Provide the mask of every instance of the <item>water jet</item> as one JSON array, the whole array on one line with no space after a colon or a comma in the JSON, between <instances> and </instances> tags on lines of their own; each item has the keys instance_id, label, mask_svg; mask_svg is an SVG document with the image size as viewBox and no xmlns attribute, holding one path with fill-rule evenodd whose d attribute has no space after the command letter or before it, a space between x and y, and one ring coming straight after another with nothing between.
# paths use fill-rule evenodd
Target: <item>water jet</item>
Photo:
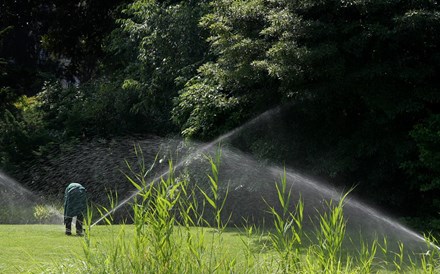
<instances>
[{"instance_id":1,"label":"water jet","mask_svg":"<svg viewBox=\"0 0 440 274\"><path fill-rule=\"evenodd\" d=\"M200 163L203 154L215 154L218 145L222 143L222 163L220 169L220 181L228 184L232 192L236 191L238 196L240 192L244 193L240 200L246 202L246 195L259 196L257 200L261 200L260 208L264 207L263 199L269 200L274 198L274 183L278 180L285 170L288 181L297 199L301 196L304 201L308 218L313 220L322 208L323 201L333 200L338 202L343 192L326 183L313 179L294 170L267 163L263 163L252 156L236 148L232 144L237 136L250 127L257 126L263 121L268 121L280 112L280 108L276 108L221 136L208 144L186 143L190 148L187 153L177 160L174 167L177 172L181 169L189 167L191 172L195 172L199 178L206 177L203 173L210 169L206 166L202 167ZM348 231L359 231L372 237L388 237L394 240L403 242L409 248L413 250L424 250L426 243L423 237L397 221L383 214L357 199L349 197L345 204L345 213L347 217ZM136 191L129 196L106 214L94 222L91 226L97 225L105 218L133 199L140 192ZM168 176L168 169L149 179L149 183L154 183L162 177ZM247 206L242 204L230 210L242 209ZM439 249L435 245L430 246Z\"/></svg>"}]
</instances>

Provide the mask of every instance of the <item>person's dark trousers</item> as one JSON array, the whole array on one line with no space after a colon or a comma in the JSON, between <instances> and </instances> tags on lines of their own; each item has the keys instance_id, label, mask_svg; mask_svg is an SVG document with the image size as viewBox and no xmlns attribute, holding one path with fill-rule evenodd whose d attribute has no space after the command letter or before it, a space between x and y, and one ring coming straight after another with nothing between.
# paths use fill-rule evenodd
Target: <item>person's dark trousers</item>
<instances>
[{"instance_id":1,"label":"person's dark trousers","mask_svg":"<svg viewBox=\"0 0 440 274\"><path fill-rule=\"evenodd\" d=\"M83 224L84 218L82 214L77 216L76 223L76 231L77 235L82 235L83 233ZM72 233L71 226L73 218L74 217L65 217L64 220L66 228L66 235L71 235Z\"/></svg>"}]
</instances>

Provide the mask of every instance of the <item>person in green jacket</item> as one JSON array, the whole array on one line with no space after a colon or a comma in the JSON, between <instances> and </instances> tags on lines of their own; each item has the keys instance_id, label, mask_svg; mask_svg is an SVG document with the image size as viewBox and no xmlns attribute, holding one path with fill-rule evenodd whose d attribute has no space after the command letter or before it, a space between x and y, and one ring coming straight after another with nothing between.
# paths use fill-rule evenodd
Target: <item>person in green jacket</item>
<instances>
[{"instance_id":1,"label":"person in green jacket","mask_svg":"<svg viewBox=\"0 0 440 274\"><path fill-rule=\"evenodd\" d=\"M83 236L83 226L84 216L86 212L87 208L87 203L86 190L81 184L75 183L70 183L65 190L64 201L64 223L66 228L65 235L72 235L71 226L73 218L76 216L76 232L78 236Z\"/></svg>"}]
</instances>

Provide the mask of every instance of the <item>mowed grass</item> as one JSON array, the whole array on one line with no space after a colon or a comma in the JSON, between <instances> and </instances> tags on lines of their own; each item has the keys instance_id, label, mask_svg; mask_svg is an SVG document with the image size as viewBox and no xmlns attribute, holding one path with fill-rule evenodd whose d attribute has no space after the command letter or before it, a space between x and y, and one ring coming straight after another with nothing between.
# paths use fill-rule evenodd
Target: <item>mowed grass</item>
<instances>
[{"instance_id":1,"label":"mowed grass","mask_svg":"<svg viewBox=\"0 0 440 274\"><path fill-rule=\"evenodd\" d=\"M78 237L65 237L62 225L0 225L0 243L1 247L0 258L0 273L15 273L36 272L38 267L44 267L60 260L68 259L72 253L78 253L81 249L81 239Z\"/></svg>"},{"instance_id":2,"label":"mowed grass","mask_svg":"<svg viewBox=\"0 0 440 274\"><path fill-rule=\"evenodd\" d=\"M63 225L0 225L0 244L1 248L0 257L0 273L58 273L62 271L62 268L67 268L79 260L84 260L85 255L83 248L85 241L83 237L65 235ZM111 249L113 242L118 240L121 229L121 225L98 225L91 228L92 242L92 249L104 251L108 248ZM232 258L235 258L239 261L244 260L243 247L243 235L239 229L228 229L222 233L222 243L224 247L224 253ZM124 237L127 244L133 242L134 227L131 225L125 225L124 232ZM258 239L251 240L255 250L261 250L265 248L262 244L261 246ZM215 230L205 228L207 238ZM193 228L193 233L198 233L201 228ZM69 273L73 270L69 268Z\"/></svg>"},{"instance_id":3,"label":"mowed grass","mask_svg":"<svg viewBox=\"0 0 440 274\"><path fill-rule=\"evenodd\" d=\"M0 273L81 273L86 271L84 267L87 263L86 255L84 249L86 243L84 237L64 235L64 227L60 225L0 225L0 241L1 245L0 260ZM281 273L276 265L277 256L270 243L266 233L257 233L248 236L243 230L236 228L226 228L221 234L221 241L218 243L218 233L216 229L211 228L191 227L190 234L194 236L203 234L206 248L211 246L212 241L216 242L214 253L216 257L221 257L227 261L233 261L237 267L238 273ZM91 240L89 251L98 254L111 254L122 241L127 245L134 245L135 234L133 225L97 225L90 230ZM346 272L342 271L337 273L438 273L435 265L433 271L424 271L419 267L396 271L390 262L389 267L377 268L373 271L361 271L360 269ZM246 270L247 252L251 252L256 272ZM180 231L184 227L175 227L174 237L181 237ZM307 248L302 250L301 255L304 261L307 255ZM128 260L128 254L119 254L118 257ZM224 270L217 273L226 273ZM323 273L332 273L325 270ZM311 273L320 273L322 272L307 272Z\"/></svg>"},{"instance_id":4,"label":"mowed grass","mask_svg":"<svg viewBox=\"0 0 440 274\"><path fill-rule=\"evenodd\" d=\"M72 257L81 255L82 250L83 238L74 236L69 237L64 234L64 229L63 225L0 225L0 243L1 247L0 258L0 273L40 273L51 267L55 264L72 259Z\"/></svg>"}]
</instances>

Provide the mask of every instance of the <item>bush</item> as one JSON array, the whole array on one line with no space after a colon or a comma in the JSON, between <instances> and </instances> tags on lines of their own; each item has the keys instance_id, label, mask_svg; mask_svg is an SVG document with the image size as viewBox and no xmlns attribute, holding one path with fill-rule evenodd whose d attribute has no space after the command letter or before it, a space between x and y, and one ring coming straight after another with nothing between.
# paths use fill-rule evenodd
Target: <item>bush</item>
<instances>
[{"instance_id":1,"label":"bush","mask_svg":"<svg viewBox=\"0 0 440 274\"><path fill-rule=\"evenodd\" d=\"M50 205L45 205L39 204L34 207L34 212L33 214L38 223L43 224L57 223L61 223L63 217L61 213L63 209Z\"/></svg>"}]
</instances>

